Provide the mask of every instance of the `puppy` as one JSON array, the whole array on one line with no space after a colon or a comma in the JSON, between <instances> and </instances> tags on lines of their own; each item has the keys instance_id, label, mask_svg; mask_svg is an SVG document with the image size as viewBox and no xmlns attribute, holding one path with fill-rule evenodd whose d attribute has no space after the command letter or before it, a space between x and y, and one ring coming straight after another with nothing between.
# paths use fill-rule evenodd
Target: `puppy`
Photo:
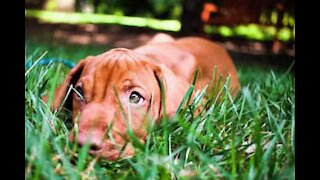
<instances>
[{"instance_id":1,"label":"puppy","mask_svg":"<svg viewBox=\"0 0 320 180\"><path fill-rule=\"evenodd\" d=\"M177 40L166 34L158 34L144 45L135 49L116 48L96 56L90 56L79 62L69 73L62 84L56 89L51 108L56 109L60 107L70 86L74 91L68 96L64 106L72 111L72 118L74 123L78 123L79 132L77 142L81 145L90 144L89 153L110 160L134 155L134 149L128 141L127 132L130 128L140 141L144 142L149 124L151 120L159 121L165 114L170 117L174 115L182 99L190 85L197 67L200 73L197 78L196 89L200 89L209 84L209 89L213 88L216 84L210 84L216 67L216 73L225 80L227 76L231 76L230 87L230 93L235 94L240 90L240 85L235 67L226 50L220 46L210 41L195 37L186 37ZM70 140L75 140L74 136L70 134ZM164 107L162 100L166 100ZM163 89L164 94L160 93Z\"/></svg>"}]
</instances>

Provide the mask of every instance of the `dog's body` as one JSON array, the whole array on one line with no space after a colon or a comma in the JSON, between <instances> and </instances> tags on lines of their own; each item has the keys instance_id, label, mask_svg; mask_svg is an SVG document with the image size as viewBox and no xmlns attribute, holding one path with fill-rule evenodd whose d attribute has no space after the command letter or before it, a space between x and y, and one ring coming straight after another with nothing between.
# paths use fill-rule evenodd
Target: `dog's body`
<instances>
[{"instance_id":1,"label":"dog's body","mask_svg":"<svg viewBox=\"0 0 320 180\"><path fill-rule=\"evenodd\" d=\"M91 144L90 152L94 154L110 160L118 158L120 150L126 143L126 132L130 126L136 136L143 142L146 137L149 117L157 121L161 119L163 112L161 92L161 84L163 81L166 103L166 112L169 117L175 114L175 112L191 82L196 68L199 68L199 77L197 81L196 87L201 88L208 84L213 77L215 65L217 69L217 75L221 75L224 79L229 75L231 76L230 89L234 94L240 89L240 85L235 68L230 57L223 48L209 41L198 38L184 38L177 40L168 35L162 34L158 34L145 45L132 50L121 48L116 48L97 56L90 56L83 60L74 68L70 72L62 85L56 90L52 109L58 108L61 104L69 86L72 84L76 91L68 99L66 103L67 107L72 110L74 122L78 122L79 130L78 143L82 145L86 143ZM133 148L129 145L123 150L123 155L131 155L134 153ZM106 133L110 127L110 129L111 139ZM71 134L70 139L74 139Z\"/></svg>"},{"instance_id":2,"label":"dog's body","mask_svg":"<svg viewBox=\"0 0 320 180\"><path fill-rule=\"evenodd\" d=\"M240 89L240 85L235 67L227 51L222 47L207 40L195 37L188 37L175 40L169 36L164 34L158 34L145 45L134 50L149 57L158 63L166 65L175 75L186 80L191 84L196 68L200 69L199 77L196 84L196 89L201 89L212 80L214 73L215 65L217 69L217 79L220 74L223 77L231 76L230 89L234 94Z\"/></svg>"}]
</instances>

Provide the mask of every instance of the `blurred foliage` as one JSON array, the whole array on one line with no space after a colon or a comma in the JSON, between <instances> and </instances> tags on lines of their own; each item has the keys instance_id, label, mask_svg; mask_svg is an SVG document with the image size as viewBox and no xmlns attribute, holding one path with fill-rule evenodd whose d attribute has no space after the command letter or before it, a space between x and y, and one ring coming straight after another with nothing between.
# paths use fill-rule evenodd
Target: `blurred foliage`
<instances>
[{"instance_id":1,"label":"blurred foliage","mask_svg":"<svg viewBox=\"0 0 320 180\"><path fill-rule=\"evenodd\" d=\"M92 7L94 13L103 14L112 14L128 16L139 16L155 18L162 19L179 19L182 11L181 0L123 0L86 0L88 1L82 0L77 0L76 5L77 3L77 12L86 12L86 7Z\"/></svg>"},{"instance_id":2,"label":"blurred foliage","mask_svg":"<svg viewBox=\"0 0 320 180\"><path fill-rule=\"evenodd\" d=\"M172 31L179 31L181 27L180 21L176 20L162 20L150 18L136 17L131 16L113 15L99 14L77 13L73 13L57 12L37 10L25 10L25 16L28 17L36 18L42 21L52 23L80 24L98 24L102 23L111 24L117 24L131 26L142 27L146 27L159 30Z\"/></svg>"},{"instance_id":3,"label":"blurred foliage","mask_svg":"<svg viewBox=\"0 0 320 180\"><path fill-rule=\"evenodd\" d=\"M224 37L239 37L252 40L260 40L262 41L273 40L276 35L277 35L278 39L282 41L288 41L293 40L294 42L294 28L293 30L287 27L282 28L277 32L276 28L273 26L267 26L255 24L249 24L245 25L243 24L234 27L222 26L224 25L220 26L209 25L205 26L204 31L209 34L216 34L220 35Z\"/></svg>"},{"instance_id":4,"label":"blurred foliage","mask_svg":"<svg viewBox=\"0 0 320 180\"><path fill-rule=\"evenodd\" d=\"M219 26L218 29L218 33L225 37L229 37L233 36L233 33L232 29L227 26L222 25L224 26Z\"/></svg>"},{"instance_id":5,"label":"blurred foliage","mask_svg":"<svg viewBox=\"0 0 320 180\"><path fill-rule=\"evenodd\" d=\"M278 14L274 9L270 14L264 10L261 14L259 19L261 24L271 24L275 25L277 23L278 19ZM282 21L283 26L288 26L293 27L295 24L295 19L293 15L287 12L285 12L282 19L279 21Z\"/></svg>"},{"instance_id":6,"label":"blurred foliage","mask_svg":"<svg viewBox=\"0 0 320 180\"><path fill-rule=\"evenodd\" d=\"M26 17L35 17L46 22L77 23L107 23L151 28L159 30L179 31L182 25L178 20L181 20L182 10L184 1L180 0L68 0L68 2L72 1L74 2L74 10L79 13L69 14L64 14L62 11L56 14L52 12L33 12L26 10ZM223 24L212 24L204 26L204 32L213 35L218 34L224 37L240 37L253 40L271 40L275 37L282 41L294 41L295 37L295 18L291 11L285 12L280 19L276 9L266 9L261 12L259 21L260 25L256 24L239 24L236 26L230 27ZM38 9L55 10L58 6L58 0L26 0L25 3L28 9ZM214 0L210 1L221 6L223 1ZM165 20L169 19L177 21L159 21L155 19L161 19ZM281 22L282 27L278 27L279 22ZM191 20L186 22L189 23Z\"/></svg>"}]
</instances>

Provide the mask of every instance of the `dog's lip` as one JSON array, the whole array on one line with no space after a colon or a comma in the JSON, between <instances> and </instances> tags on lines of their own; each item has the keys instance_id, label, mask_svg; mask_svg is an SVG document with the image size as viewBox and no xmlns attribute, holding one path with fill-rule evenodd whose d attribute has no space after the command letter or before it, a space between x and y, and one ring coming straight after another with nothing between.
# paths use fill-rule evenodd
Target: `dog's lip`
<instances>
[{"instance_id":1,"label":"dog's lip","mask_svg":"<svg viewBox=\"0 0 320 180\"><path fill-rule=\"evenodd\" d=\"M90 154L98 157L99 158L110 160L114 160L118 158L119 158L120 152L119 150L111 148L112 149L105 149L104 147L98 150L89 150L89 152Z\"/></svg>"},{"instance_id":2,"label":"dog's lip","mask_svg":"<svg viewBox=\"0 0 320 180\"><path fill-rule=\"evenodd\" d=\"M98 155L96 154L101 154L104 150L104 144L102 147L96 150L91 150L90 148L89 153L91 154Z\"/></svg>"},{"instance_id":3,"label":"dog's lip","mask_svg":"<svg viewBox=\"0 0 320 180\"><path fill-rule=\"evenodd\" d=\"M100 154L103 150L103 148L102 148L98 150L89 150L89 153L92 154Z\"/></svg>"},{"instance_id":4,"label":"dog's lip","mask_svg":"<svg viewBox=\"0 0 320 180\"><path fill-rule=\"evenodd\" d=\"M118 158L119 158L119 154L118 150L117 152L111 152L105 153L102 151L98 152L96 151L91 155L98 156L96 157L108 160L114 160Z\"/></svg>"}]
</instances>

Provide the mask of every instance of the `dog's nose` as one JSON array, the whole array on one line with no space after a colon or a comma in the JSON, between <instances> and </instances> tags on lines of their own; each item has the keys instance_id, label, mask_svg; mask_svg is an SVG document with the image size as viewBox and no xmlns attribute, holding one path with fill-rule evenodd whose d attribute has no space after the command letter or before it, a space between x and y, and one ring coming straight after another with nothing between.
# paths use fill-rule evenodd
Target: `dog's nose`
<instances>
[{"instance_id":1,"label":"dog's nose","mask_svg":"<svg viewBox=\"0 0 320 180\"><path fill-rule=\"evenodd\" d=\"M102 149L102 146L101 145L93 144L88 145L91 147L89 149L92 151L98 151Z\"/></svg>"},{"instance_id":2,"label":"dog's nose","mask_svg":"<svg viewBox=\"0 0 320 180\"><path fill-rule=\"evenodd\" d=\"M86 146L84 145L89 145L89 151L92 152L96 152L102 149L102 146L99 144L87 141L84 143L78 141L78 146L81 147Z\"/></svg>"},{"instance_id":3,"label":"dog's nose","mask_svg":"<svg viewBox=\"0 0 320 180\"><path fill-rule=\"evenodd\" d=\"M78 144L81 148L82 147L86 145L89 145L89 149L91 152L95 152L101 150L103 146L102 147L102 142L99 137L94 136L80 135L79 136L78 140Z\"/></svg>"}]
</instances>

